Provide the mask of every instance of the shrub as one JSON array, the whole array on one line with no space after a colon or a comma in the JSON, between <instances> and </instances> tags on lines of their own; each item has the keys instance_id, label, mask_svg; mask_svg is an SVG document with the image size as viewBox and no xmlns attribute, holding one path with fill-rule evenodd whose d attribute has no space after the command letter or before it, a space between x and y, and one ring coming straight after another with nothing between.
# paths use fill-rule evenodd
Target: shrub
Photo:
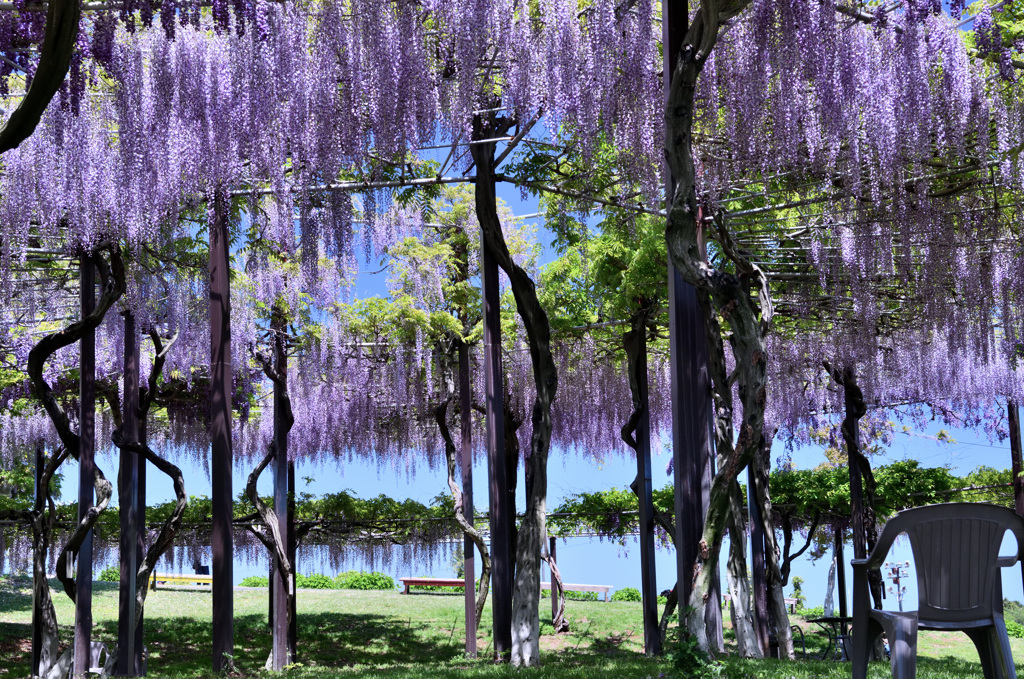
<instances>
[{"instance_id":1,"label":"shrub","mask_svg":"<svg viewBox=\"0 0 1024 679\"><path fill-rule=\"evenodd\" d=\"M642 594L638 589L631 587L627 587L617 590L612 594L611 599L613 601L634 602L638 602L642 601Z\"/></svg>"},{"instance_id":2,"label":"shrub","mask_svg":"<svg viewBox=\"0 0 1024 679\"><path fill-rule=\"evenodd\" d=\"M804 582L803 578L797 576L792 579L792 585L793 589L792 596L796 601L796 609L804 608L804 605L806 601L806 597L802 591L802 586Z\"/></svg>"},{"instance_id":3,"label":"shrub","mask_svg":"<svg viewBox=\"0 0 1024 679\"><path fill-rule=\"evenodd\" d=\"M1012 620L1006 620L1005 623L1008 636L1014 638L1024 638L1024 626Z\"/></svg>"},{"instance_id":4,"label":"shrub","mask_svg":"<svg viewBox=\"0 0 1024 679\"><path fill-rule=\"evenodd\" d=\"M1003 603L1004 613L1004 617L1007 621L1012 620L1020 624L1024 625L1024 605L1017 601L1004 598Z\"/></svg>"},{"instance_id":5,"label":"shrub","mask_svg":"<svg viewBox=\"0 0 1024 679\"><path fill-rule=\"evenodd\" d=\"M377 572L368 573L359 571L346 571L335 576L334 581L334 587L340 589L371 590L390 590L395 588L394 580L389 576L383 573Z\"/></svg>"},{"instance_id":6,"label":"shrub","mask_svg":"<svg viewBox=\"0 0 1024 679\"><path fill-rule=\"evenodd\" d=\"M796 614L803 616L805 618L809 618L824 617L824 606L816 606L818 607L806 608L796 608Z\"/></svg>"},{"instance_id":7,"label":"shrub","mask_svg":"<svg viewBox=\"0 0 1024 679\"><path fill-rule=\"evenodd\" d=\"M120 582L120 576L119 567L114 566L110 566L103 569L97 578L98 581L107 582Z\"/></svg>"},{"instance_id":8,"label":"shrub","mask_svg":"<svg viewBox=\"0 0 1024 679\"><path fill-rule=\"evenodd\" d=\"M721 662L709 660L706 654L701 651L696 639L684 630L680 642L676 648L670 655L672 664L678 675L687 679L714 679L721 676L723 668Z\"/></svg>"},{"instance_id":9,"label":"shrub","mask_svg":"<svg viewBox=\"0 0 1024 679\"><path fill-rule=\"evenodd\" d=\"M323 574L314 574L307 577L299 573L296 577L296 588L313 589L336 589L335 584L333 579Z\"/></svg>"},{"instance_id":10,"label":"shrub","mask_svg":"<svg viewBox=\"0 0 1024 679\"><path fill-rule=\"evenodd\" d=\"M269 587L269 576L250 576L245 578L241 581L240 586L245 587Z\"/></svg>"}]
</instances>

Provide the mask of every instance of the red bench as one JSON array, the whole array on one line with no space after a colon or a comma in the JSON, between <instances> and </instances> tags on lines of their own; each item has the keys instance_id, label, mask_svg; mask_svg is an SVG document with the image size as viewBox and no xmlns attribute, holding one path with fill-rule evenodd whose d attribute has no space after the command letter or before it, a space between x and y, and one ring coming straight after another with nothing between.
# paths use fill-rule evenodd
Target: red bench
<instances>
[{"instance_id":1,"label":"red bench","mask_svg":"<svg viewBox=\"0 0 1024 679\"><path fill-rule=\"evenodd\" d=\"M440 578L418 577L399 578L404 586L404 594L409 594L411 586L440 586L455 587L464 589L465 583L464 579L458 578Z\"/></svg>"}]
</instances>

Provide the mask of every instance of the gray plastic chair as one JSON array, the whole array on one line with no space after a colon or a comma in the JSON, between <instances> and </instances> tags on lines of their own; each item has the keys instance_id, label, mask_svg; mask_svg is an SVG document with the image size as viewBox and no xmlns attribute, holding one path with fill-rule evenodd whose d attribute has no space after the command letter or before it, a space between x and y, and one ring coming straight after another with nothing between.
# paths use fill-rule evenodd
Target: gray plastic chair
<instances>
[{"instance_id":1,"label":"gray plastic chair","mask_svg":"<svg viewBox=\"0 0 1024 679\"><path fill-rule=\"evenodd\" d=\"M986 679L1017 679L1002 611L1002 593L1000 568L1015 564L1024 550L1024 520L1011 510L994 505L974 503L947 503L901 511L885 525L877 544L868 559L853 559L853 679L865 679L870 651L875 640L884 631L890 643L892 675L896 679L914 679L916 674L917 629L965 631L977 647ZM897 536L904 533L910 538L917 574L919 605L917 612L874 611L870 603L868 571L879 569ZM1017 555L1000 558L998 553L1007 530L1014 532L1017 542Z\"/></svg>"}]
</instances>

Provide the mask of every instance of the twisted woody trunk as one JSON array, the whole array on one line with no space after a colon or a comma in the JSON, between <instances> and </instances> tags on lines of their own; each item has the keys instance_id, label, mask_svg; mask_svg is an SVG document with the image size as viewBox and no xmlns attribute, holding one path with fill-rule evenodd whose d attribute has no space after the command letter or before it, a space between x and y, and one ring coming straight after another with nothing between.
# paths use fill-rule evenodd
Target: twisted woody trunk
<instances>
[{"instance_id":1,"label":"twisted woody trunk","mask_svg":"<svg viewBox=\"0 0 1024 679\"><path fill-rule=\"evenodd\" d=\"M532 414L532 430L530 451L525 463L528 482L525 513L517 538L515 583L513 593L511 663L516 666L539 666L539 643L540 563L546 532L547 463L551 434L551 407L557 388L557 372L550 348L550 324L538 298L535 284L527 272L514 262L505 241L497 212L495 189L494 162L495 142L473 143L470 150L477 169L475 188L476 212L483 235L483 243L510 281L518 312L525 329L531 355L536 393ZM474 122L474 138L478 140L500 137L509 126L509 122L491 115L486 118L477 117Z\"/></svg>"},{"instance_id":2,"label":"twisted woody trunk","mask_svg":"<svg viewBox=\"0 0 1024 679\"><path fill-rule=\"evenodd\" d=\"M717 269L704 262L696 187L696 173L693 152L693 128L696 84L706 61L717 42L721 25L747 8L749 0L703 0L690 25L678 53L672 56L671 82L666 100L666 161L676 184L667 202L666 238L670 259L685 280L697 289L708 331L709 369L713 387L717 468L699 547L685 627L705 651L710 648L702 614L718 564L724 533L731 520L732 485L742 470L754 461L762 439L766 396L766 337L774 312L766 278L761 270L737 250L720 214L714 220L722 255L733 264L734 272ZM773 528L766 528L766 556L771 607L775 617L781 652L791 658L793 654ZM736 369L731 375L726 369L722 322L727 323ZM771 516L768 489L759 483L754 495L766 519ZM742 420L734 424L732 385L737 385L742 408ZM732 434L738 427L739 434L734 443Z\"/></svg>"}]
</instances>

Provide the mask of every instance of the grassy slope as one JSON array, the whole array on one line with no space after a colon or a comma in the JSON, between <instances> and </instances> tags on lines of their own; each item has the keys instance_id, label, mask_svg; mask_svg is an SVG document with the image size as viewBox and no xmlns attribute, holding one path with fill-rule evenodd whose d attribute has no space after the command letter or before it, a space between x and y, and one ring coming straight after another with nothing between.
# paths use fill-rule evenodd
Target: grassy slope
<instances>
[{"instance_id":1,"label":"grassy slope","mask_svg":"<svg viewBox=\"0 0 1024 679\"><path fill-rule=\"evenodd\" d=\"M509 668L463 659L463 600L461 594L416 594L406 597L395 592L300 590L298 599L301 666L291 674L311 677L334 676L454 678L513 676ZM542 650L546 666L530 677L656 677L670 671L667 661L642 658L642 631L638 603L569 602L572 633L552 637L550 624L545 622L546 600L542 608ZM162 589L149 596L146 619L150 676L189 677L206 674L210 663L211 629L211 598L208 591ZM0 679L28 676L31 594L26 583L0 579ZM270 636L266 626L266 590L243 590L235 593L235 628L236 666L242 674L258 674L269 652ZM921 677L940 679L983 679L975 652L965 635L921 634ZM729 660L724 676L739 678L818 679L849 677L849 665L829 662L778 663ZM117 593L115 583L96 583L93 607L97 640L112 641L116 635ZM66 641L70 642L73 611L68 597L54 590L54 599ZM490 657L490 615L485 611L478 640L481 658ZM813 625L807 626L808 651L820 653L823 648ZM1015 658L1024 660L1024 640L1013 640ZM887 666L878 663L872 670L872 678L887 676Z\"/></svg>"}]
</instances>

